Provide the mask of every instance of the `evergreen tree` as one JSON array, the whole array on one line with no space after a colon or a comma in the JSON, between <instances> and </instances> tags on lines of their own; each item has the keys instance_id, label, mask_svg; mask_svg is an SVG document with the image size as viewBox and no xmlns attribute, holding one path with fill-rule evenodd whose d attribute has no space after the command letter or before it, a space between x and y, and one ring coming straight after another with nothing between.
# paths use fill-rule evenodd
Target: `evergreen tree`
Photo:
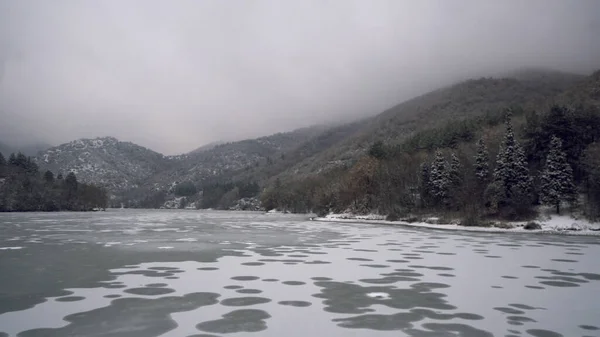
<instances>
[{"instance_id":1,"label":"evergreen tree","mask_svg":"<svg viewBox=\"0 0 600 337\"><path fill-rule=\"evenodd\" d=\"M58 180L63 180L63 178L64 178L62 173L59 172L56 178Z\"/></svg>"},{"instance_id":2,"label":"evergreen tree","mask_svg":"<svg viewBox=\"0 0 600 337\"><path fill-rule=\"evenodd\" d=\"M0 166L6 166L7 164L6 158L4 156L0 151Z\"/></svg>"},{"instance_id":3,"label":"evergreen tree","mask_svg":"<svg viewBox=\"0 0 600 337\"><path fill-rule=\"evenodd\" d=\"M16 166L17 166L17 161L15 153L11 153L9 156L9 160L8 161L9 165Z\"/></svg>"},{"instance_id":4,"label":"evergreen tree","mask_svg":"<svg viewBox=\"0 0 600 337\"><path fill-rule=\"evenodd\" d=\"M544 204L551 205L556 207L557 214L560 214L560 205L562 201L573 201L575 198L575 187L573 181L573 171L567 160L566 154L563 149L562 139L553 136L550 145L550 150L547 156L545 166L541 178L541 188L540 195L541 199Z\"/></svg>"},{"instance_id":5,"label":"evergreen tree","mask_svg":"<svg viewBox=\"0 0 600 337\"><path fill-rule=\"evenodd\" d=\"M447 160L444 157L441 151L437 150L433 163L431 164L430 177L430 184L431 192L432 196L437 204L441 204L446 205L448 201L449 190L451 183Z\"/></svg>"},{"instance_id":6,"label":"evergreen tree","mask_svg":"<svg viewBox=\"0 0 600 337\"><path fill-rule=\"evenodd\" d=\"M54 182L54 177L53 173L49 170L47 170L44 175L44 180L48 183L50 184Z\"/></svg>"},{"instance_id":7,"label":"evergreen tree","mask_svg":"<svg viewBox=\"0 0 600 337\"><path fill-rule=\"evenodd\" d=\"M430 173L430 169L431 165L426 163L422 163L420 170L420 190L421 206L426 207L430 205L431 201L431 196Z\"/></svg>"},{"instance_id":8,"label":"evergreen tree","mask_svg":"<svg viewBox=\"0 0 600 337\"><path fill-rule=\"evenodd\" d=\"M500 207L509 207L514 210L518 209L523 210L528 208L531 204L531 186L532 182L527 165L527 161L523 150L515 138L513 131L509 112L506 119L506 132L502 143L501 143L494 173L494 182L497 193L497 199Z\"/></svg>"},{"instance_id":9,"label":"evergreen tree","mask_svg":"<svg viewBox=\"0 0 600 337\"><path fill-rule=\"evenodd\" d=\"M477 143L477 153L475 157L475 175L478 181L482 183L487 182L489 178L489 156L488 152L487 147L483 139L484 138L480 138Z\"/></svg>"},{"instance_id":10,"label":"evergreen tree","mask_svg":"<svg viewBox=\"0 0 600 337\"><path fill-rule=\"evenodd\" d=\"M450 182L452 187L457 187L461 185L462 181L462 167L461 163L459 159L454 152L453 154L452 152L451 157L449 174Z\"/></svg>"}]
</instances>

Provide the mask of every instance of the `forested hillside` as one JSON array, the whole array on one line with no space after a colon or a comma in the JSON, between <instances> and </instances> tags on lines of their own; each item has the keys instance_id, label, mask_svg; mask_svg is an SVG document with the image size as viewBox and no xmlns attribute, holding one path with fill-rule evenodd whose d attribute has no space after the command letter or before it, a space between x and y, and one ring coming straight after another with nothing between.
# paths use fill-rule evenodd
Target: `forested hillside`
<instances>
[{"instance_id":1,"label":"forested hillside","mask_svg":"<svg viewBox=\"0 0 600 337\"><path fill-rule=\"evenodd\" d=\"M266 207L303 211L312 210L320 213L349 211L359 213L377 212L390 215L394 218L416 213L439 213L460 215L466 224L477 224L487 217L497 217L513 219L531 216L534 205L544 204L554 207L559 213L564 205L579 209L592 218L597 217L600 206L600 178L598 169L600 129L600 113L598 107L599 72L570 88L544 100L505 99L503 104L497 104L495 110L483 109L478 113L455 107L450 110L463 112L454 114L443 107L425 109L427 117L414 119L424 125L430 123L432 127L420 127L406 136L390 137L383 141L373 137L369 150L350 166L327 176L320 174L310 178L276 181L261 197ZM500 81L493 85L510 88L517 85L512 81ZM456 88L477 84L490 83L485 80L466 83ZM451 103L461 102L469 108L471 100L457 99ZM452 119L442 118L442 114L456 116ZM384 118L391 112L386 112L378 118ZM487 100L495 101L491 95Z\"/></svg>"},{"instance_id":2,"label":"forested hillside","mask_svg":"<svg viewBox=\"0 0 600 337\"><path fill-rule=\"evenodd\" d=\"M37 165L31 158L21 153L12 154L7 158L0 152L0 211L56 211L67 210L84 211L108 207L108 199L106 191L98 187L78 182L76 175L72 172L68 173L64 178L62 174L55 176L53 172L47 171L41 174Z\"/></svg>"}]
</instances>

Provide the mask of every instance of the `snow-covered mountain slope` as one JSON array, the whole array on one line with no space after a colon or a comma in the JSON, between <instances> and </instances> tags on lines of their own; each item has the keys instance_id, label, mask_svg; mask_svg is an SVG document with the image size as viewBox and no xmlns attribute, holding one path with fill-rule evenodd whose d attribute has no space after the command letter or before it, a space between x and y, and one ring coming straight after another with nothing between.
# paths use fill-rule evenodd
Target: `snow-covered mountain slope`
<instances>
[{"instance_id":1,"label":"snow-covered mountain slope","mask_svg":"<svg viewBox=\"0 0 600 337\"><path fill-rule=\"evenodd\" d=\"M117 193L137 187L143 180L169 167L179 159L170 158L158 153L130 142L122 142L112 137L104 137L92 139L80 139L48 149L35 158L41 170L50 170L56 174L61 173L65 174L71 171L75 173L78 179L83 182L90 183L105 187L112 193Z\"/></svg>"}]
</instances>

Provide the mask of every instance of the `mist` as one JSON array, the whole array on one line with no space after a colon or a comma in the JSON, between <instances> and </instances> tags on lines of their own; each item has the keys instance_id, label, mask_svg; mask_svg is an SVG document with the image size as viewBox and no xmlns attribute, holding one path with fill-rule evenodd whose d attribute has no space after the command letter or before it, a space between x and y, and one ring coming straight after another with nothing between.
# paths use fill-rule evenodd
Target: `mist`
<instances>
[{"instance_id":1,"label":"mist","mask_svg":"<svg viewBox=\"0 0 600 337\"><path fill-rule=\"evenodd\" d=\"M350 1L346 0L282 1L66 1L0 0L0 141L16 143L46 142L58 144L80 138L111 136L136 143L166 154L187 152L206 143L255 137L320 123L340 122L377 113L406 99L464 79L532 67L587 74L600 67L600 1L526 1Z\"/></svg>"}]
</instances>

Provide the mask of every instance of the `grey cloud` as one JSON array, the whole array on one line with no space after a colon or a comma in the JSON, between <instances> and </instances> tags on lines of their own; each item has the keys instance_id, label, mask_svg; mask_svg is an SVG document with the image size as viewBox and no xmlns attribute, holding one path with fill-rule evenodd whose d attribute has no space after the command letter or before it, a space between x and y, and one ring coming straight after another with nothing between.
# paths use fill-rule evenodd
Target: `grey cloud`
<instances>
[{"instance_id":1,"label":"grey cloud","mask_svg":"<svg viewBox=\"0 0 600 337\"><path fill-rule=\"evenodd\" d=\"M526 67L541 67L587 74L600 66L600 1L568 1L541 0L519 1L398 1L303 0L299 1L134 1L0 0L0 139L46 141L58 144L76 138L108 135L135 142L166 153L184 152L211 141L253 137L323 122L339 121L375 113L408 98L456 81Z\"/></svg>"}]
</instances>

